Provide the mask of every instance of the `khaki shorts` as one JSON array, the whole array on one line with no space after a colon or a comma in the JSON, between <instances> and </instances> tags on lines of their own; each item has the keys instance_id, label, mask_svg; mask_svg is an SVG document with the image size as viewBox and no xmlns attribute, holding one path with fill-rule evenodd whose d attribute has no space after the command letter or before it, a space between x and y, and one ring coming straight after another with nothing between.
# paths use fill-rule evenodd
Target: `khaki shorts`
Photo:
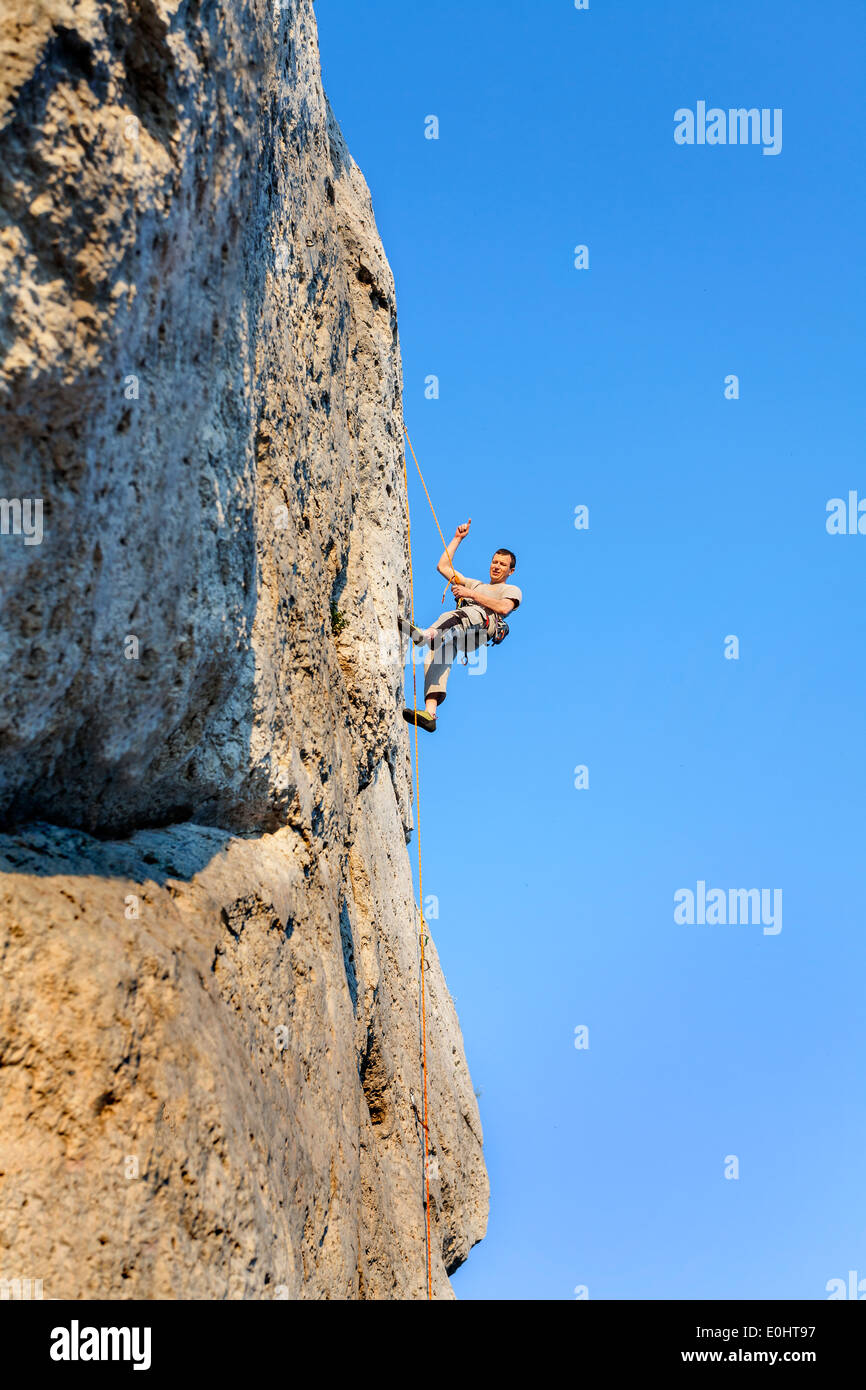
<instances>
[{"instance_id":1,"label":"khaki shorts","mask_svg":"<svg viewBox=\"0 0 866 1390\"><path fill-rule=\"evenodd\" d=\"M432 627L434 638L432 649L425 662L425 700L434 699L439 705L445 700L447 684L453 662L457 655L474 653L488 641L491 615L486 609L470 602L457 609L442 615Z\"/></svg>"}]
</instances>

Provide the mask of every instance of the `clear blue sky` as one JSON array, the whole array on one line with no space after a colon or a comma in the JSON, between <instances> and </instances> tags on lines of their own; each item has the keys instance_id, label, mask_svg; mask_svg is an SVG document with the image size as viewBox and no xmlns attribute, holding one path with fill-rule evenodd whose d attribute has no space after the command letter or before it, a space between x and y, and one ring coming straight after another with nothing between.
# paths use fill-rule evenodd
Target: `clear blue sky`
<instances>
[{"instance_id":1,"label":"clear blue sky","mask_svg":"<svg viewBox=\"0 0 866 1390\"><path fill-rule=\"evenodd\" d=\"M492 1189L489 1235L453 1279L461 1299L570 1299L585 1284L591 1299L825 1298L829 1278L866 1277L864 1073L866 536L828 536L826 502L855 488L864 498L864 167L862 147L866 12L860 0L595 1L582 13L568 0L319 1L317 8L326 89L366 178L397 284L408 427L448 536L459 520L474 518L459 564L477 577L499 544L515 550L525 601L483 678L456 670L436 735L424 737L425 888L441 900L433 931L458 1010L480 1103ZM783 150L675 145L673 111L697 104L783 109ZM673 894L697 885L783 889L783 929L674 923ZM417 601L428 621L439 612L438 538L419 487L412 485ZM589 245L590 269L573 269L575 245ZM588 531L573 528L576 505L590 507ZM440 399L424 399L427 374L440 377ZM740 400L725 400L724 380L739 375ZM423 138L429 114L440 117L439 141ZM589 1050L574 1049L575 1026L589 1027ZM577 764L589 767L589 790L574 789ZM725 1156L738 1156L740 1178L724 1179ZM724 659L727 635L739 636L739 660Z\"/></svg>"}]
</instances>

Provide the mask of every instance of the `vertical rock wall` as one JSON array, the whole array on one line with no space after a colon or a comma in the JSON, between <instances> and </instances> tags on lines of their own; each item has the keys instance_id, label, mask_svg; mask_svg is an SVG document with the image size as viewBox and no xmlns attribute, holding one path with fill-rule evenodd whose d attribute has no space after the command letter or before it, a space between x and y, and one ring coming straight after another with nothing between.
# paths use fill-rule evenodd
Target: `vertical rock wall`
<instances>
[{"instance_id":1,"label":"vertical rock wall","mask_svg":"<svg viewBox=\"0 0 866 1390\"><path fill-rule=\"evenodd\" d=\"M3 4L0 128L0 492L8 504L0 548L0 1102L0 1277L43 1278L46 1297L423 1297L425 1263L418 1026L418 932L406 846L412 802L393 627L408 590L401 442L401 379L394 290L366 188L323 97L311 1L225 5L157 0L48 0L26 12ZM487 1192L478 1115L457 1022L431 943L429 1021L435 1293L485 1229ZM42 504L42 543L15 530L15 501Z\"/></svg>"}]
</instances>

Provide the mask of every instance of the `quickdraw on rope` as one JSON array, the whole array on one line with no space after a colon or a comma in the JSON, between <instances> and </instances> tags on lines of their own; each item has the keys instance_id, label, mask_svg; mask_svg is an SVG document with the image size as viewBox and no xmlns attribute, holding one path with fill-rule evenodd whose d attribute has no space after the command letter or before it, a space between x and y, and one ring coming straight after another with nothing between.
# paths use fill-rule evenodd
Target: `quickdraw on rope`
<instances>
[{"instance_id":1,"label":"quickdraw on rope","mask_svg":"<svg viewBox=\"0 0 866 1390\"><path fill-rule=\"evenodd\" d=\"M427 1299L432 1299L432 1259L430 1213L428 1099L426 1046L426 958L425 954L426 926L423 911L423 887L421 819L420 772L418 745L418 727L416 721L414 737L415 753L414 761L416 818L417 826L420 931L420 995L421 1017L423 1114L425 1206L426 1234ZM404 450L403 458L406 499L407 533L410 568L410 609L411 623L415 626L414 589L407 468ZM446 553L448 549L408 433L404 424L404 432ZM413 688L413 708L417 709L417 686L416 665L413 652L412 668ZM456 573L452 562L452 573Z\"/></svg>"}]
</instances>

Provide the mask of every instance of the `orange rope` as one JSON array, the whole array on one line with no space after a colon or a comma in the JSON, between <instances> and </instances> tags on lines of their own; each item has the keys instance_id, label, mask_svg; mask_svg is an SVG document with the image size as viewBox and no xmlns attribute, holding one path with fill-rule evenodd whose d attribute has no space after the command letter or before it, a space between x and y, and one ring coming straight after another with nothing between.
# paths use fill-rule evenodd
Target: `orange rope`
<instances>
[{"instance_id":1,"label":"orange rope","mask_svg":"<svg viewBox=\"0 0 866 1390\"><path fill-rule=\"evenodd\" d=\"M432 1256L430 1218L428 1100L426 1042L425 923L423 909L420 779L420 770L418 750L418 727L416 722L414 726L415 760L415 795L418 847L418 869L421 928L420 939L420 991L422 1047L423 1119L426 1235L427 1298L432 1300ZM408 478L404 451L403 457L406 498L407 532L410 566L410 609L413 628L415 623L413 570L412 565L411 530L408 490ZM412 669L413 681L413 708L417 710L417 688L416 665L413 649ZM407 432L406 437L411 450L412 446Z\"/></svg>"},{"instance_id":2,"label":"orange rope","mask_svg":"<svg viewBox=\"0 0 866 1390\"><path fill-rule=\"evenodd\" d=\"M407 430L404 423L403 429L417 470L435 522L452 570L452 581L459 575L454 566L436 513ZM407 524L408 522L408 490L407 492ZM411 536L410 538L410 561L411 559ZM405 453L404 455L404 476L405 474ZM412 619L414 625L414 612Z\"/></svg>"}]
</instances>

